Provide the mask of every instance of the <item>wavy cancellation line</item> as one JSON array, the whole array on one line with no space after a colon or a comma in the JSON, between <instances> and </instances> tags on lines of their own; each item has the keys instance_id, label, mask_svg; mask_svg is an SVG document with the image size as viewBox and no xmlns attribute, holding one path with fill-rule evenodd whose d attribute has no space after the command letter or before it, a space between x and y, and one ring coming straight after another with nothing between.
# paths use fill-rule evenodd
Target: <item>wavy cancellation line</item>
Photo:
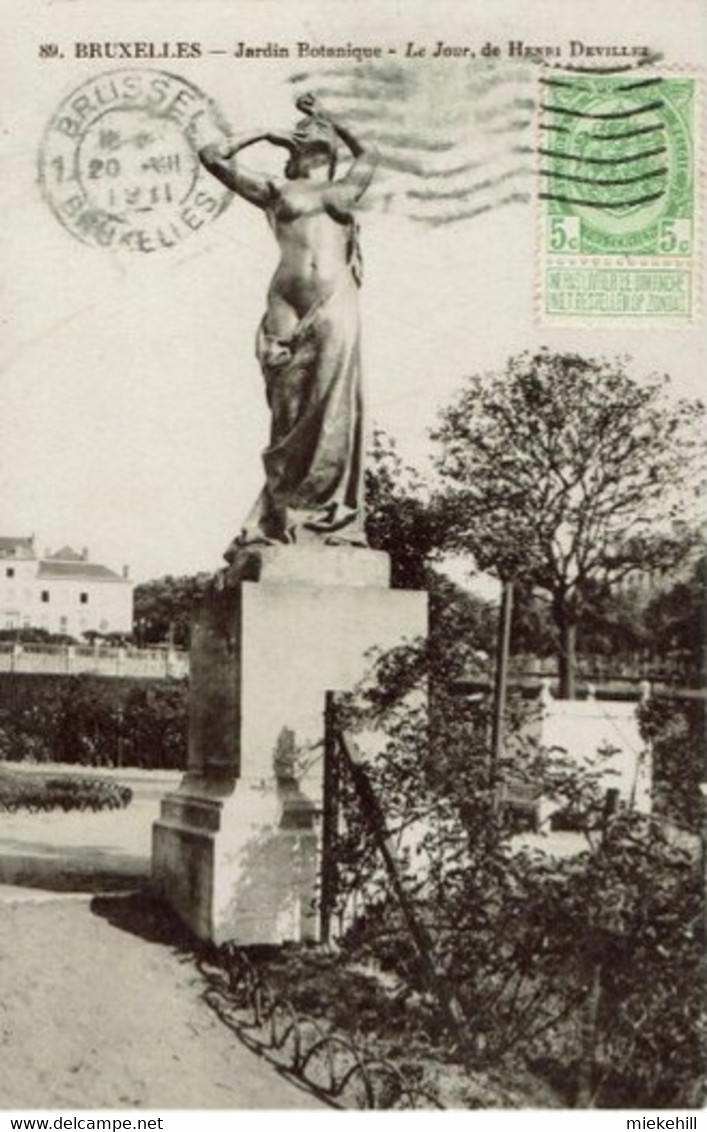
<instances>
[{"instance_id":1,"label":"wavy cancellation line","mask_svg":"<svg viewBox=\"0 0 707 1132\"><path fill-rule=\"evenodd\" d=\"M625 131L620 133L604 134L592 134L589 136L591 141L610 141L625 140L666 129L663 122L644 127L630 131ZM572 134L573 132L568 126L562 126L552 123L541 123L539 129L562 134Z\"/></svg>"},{"instance_id":2,"label":"wavy cancellation line","mask_svg":"<svg viewBox=\"0 0 707 1132\"><path fill-rule=\"evenodd\" d=\"M568 153L557 150L544 149L540 147L536 150L540 155L560 159L564 161L572 161L595 165L608 165L615 166L621 164L631 163L643 159L647 159L667 152L667 146L660 147L630 155L618 157L591 157L583 155Z\"/></svg>"},{"instance_id":3,"label":"wavy cancellation line","mask_svg":"<svg viewBox=\"0 0 707 1132\"><path fill-rule=\"evenodd\" d=\"M661 52L651 52L647 55L640 57L631 63L607 66L587 65L564 63L554 63L547 60L538 60L537 65L543 66L553 70L570 74L591 75L602 77L629 73L650 66L654 66L662 61L664 57Z\"/></svg>"},{"instance_id":4,"label":"wavy cancellation line","mask_svg":"<svg viewBox=\"0 0 707 1132\"><path fill-rule=\"evenodd\" d=\"M543 176L576 183L602 187L607 186L615 186L635 184L661 176L667 175L668 171L667 165L653 170L649 171L627 178L594 178L577 175L561 173L551 170L542 169L538 172Z\"/></svg>"},{"instance_id":5,"label":"wavy cancellation line","mask_svg":"<svg viewBox=\"0 0 707 1132\"><path fill-rule=\"evenodd\" d=\"M560 79L540 77L539 81L542 85L568 89L576 92L593 93L593 88L574 81ZM661 84L664 81L662 77L652 77L647 79L643 79L632 83L623 84L614 88L614 92L622 92L631 91Z\"/></svg>"},{"instance_id":6,"label":"wavy cancellation line","mask_svg":"<svg viewBox=\"0 0 707 1132\"><path fill-rule=\"evenodd\" d=\"M432 227L436 227L461 221L473 219L492 211L514 204L528 204L531 199L531 194L527 192L514 192L494 201L469 209L460 210L452 212L429 215L410 213L409 218L414 221L426 223Z\"/></svg>"},{"instance_id":7,"label":"wavy cancellation line","mask_svg":"<svg viewBox=\"0 0 707 1132\"><path fill-rule=\"evenodd\" d=\"M533 176L534 169L527 166L517 166L494 177L490 177L467 186L463 186L453 190L441 191L430 189L411 189L407 191L406 195L409 200L424 201L464 200L478 193L495 187L514 177Z\"/></svg>"},{"instance_id":8,"label":"wavy cancellation line","mask_svg":"<svg viewBox=\"0 0 707 1132\"><path fill-rule=\"evenodd\" d=\"M610 209L614 210L627 209L652 202L665 196L665 189L657 192L629 200L612 202L602 202L594 200L576 198L554 193L542 192L538 194L539 199L549 200L572 205L602 209Z\"/></svg>"},{"instance_id":9,"label":"wavy cancellation line","mask_svg":"<svg viewBox=\"0 0 707 1132\"><path fill-rule=\"evenodd\" d=\"M533 147L524 145L515 145L506 147L480 160L476 159L467 161L453 166L444 166L440 168L429 168L422 162L388 153L384 153L381 158L381 164L386 170L410 175L426 180L442 179L447 180L469 173L476 172L488 166L519 156L529 156L535 152Z\"/></svg>"},{"instance_id":10,"label":"wavy cancellation line","mask_svg":"<svg viewBox=\"0 0 707 1132\"><path fill-rule=\"evenodd\" d=\"M640 114L661 109L665 104L661 98L652 102L627 110L598 113L587 112L559 106L542 103L540 108L546 111L575 118L599 120L616 120L634 117Z\"/></svg>"},{"instance_id":11,"label":"wavy cancellation line","mask_svg":"<svg viewBox=\"0 0 707 1132\"><path fill-rule=\"evenodd\" d=\"M595 140L608 141L623 140L643 135L665 129L665 124L661 122L650 126L640 128L636 130L619 133L605 134L595 134L591 136Z\"/></svg>"}]
</instances>

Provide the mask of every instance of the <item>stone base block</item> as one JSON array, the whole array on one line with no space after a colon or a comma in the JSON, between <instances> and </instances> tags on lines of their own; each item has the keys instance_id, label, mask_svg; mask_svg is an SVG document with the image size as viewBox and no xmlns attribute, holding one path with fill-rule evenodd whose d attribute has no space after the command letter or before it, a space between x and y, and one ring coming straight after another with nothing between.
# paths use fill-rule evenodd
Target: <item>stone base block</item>
<instances>
[{"instance_id":1,"label":"stone base block","mask_svg":"<svg viewBox=\"0 0 707 1132\"><path fill-rule=\"evenodd\" d=\"M267 790L253 788L253 783L233 782L229 796L218 799L208 782L186 779L179 791L163 799L161 819L153 825L153 882L156 888L198 938L220 944L230 939L242 945L314 940L317 933L316 905L317 851L316 813L312 804L292 783Z\"/></svg>"},{"instance_id":2,"label":"stone base block","mask_svg":"<svg viewBox=\"0 0 707 1132\"><path fill-rule=\"evenodd\" d=\"M336 586L372 586L388 588L390 584L390 560L387 553L366 548L336 547L302 544L243 547L233 554L231 566L226 572L226 578L235 582L254 581L275 585Z\"/></svg>"},{"instance_id":3,"label":"stone base block","mask_svg":"<svg viewBox=\"0 0 707 1132\"><path fill-rule=\"evenodd\" d=\"M242 580L211 594L201 605L192 633L190 697L189 770L179 790L163 800L161 819L154 826L153 876L157 887L197 936L217 942L232 938L242 944L271 943L314 938L317 922L317 828L322 796L325 692L352 690L373 666L372 650L389 648L426 633L427 611L426 594L386 588L387 556L363 550L332 551L311 559L311 550L267 548L260 552L259 580Z\"/></svg>"}]
</instances>

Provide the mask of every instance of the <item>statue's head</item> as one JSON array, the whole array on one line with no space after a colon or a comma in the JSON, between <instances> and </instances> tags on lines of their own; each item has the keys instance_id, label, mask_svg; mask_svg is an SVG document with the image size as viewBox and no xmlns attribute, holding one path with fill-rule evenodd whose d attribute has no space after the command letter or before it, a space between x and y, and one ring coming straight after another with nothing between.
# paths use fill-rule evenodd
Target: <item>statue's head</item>
<instances>
[{"instance_id":1,"label":"statue's head","mask_svg":"<svg viewBox=\"0 0 707 1132\"><path fill-rule=\"evenodd\" d=\"M324 117L313 115L302 119L297 123L291 136L293 148L285 169L286 177L293 179L305 173L307 169L323 165L327 165L329 177L333 178L336 167L337 153L336 134L330 122Z\"/></svg>"}]
</instances>

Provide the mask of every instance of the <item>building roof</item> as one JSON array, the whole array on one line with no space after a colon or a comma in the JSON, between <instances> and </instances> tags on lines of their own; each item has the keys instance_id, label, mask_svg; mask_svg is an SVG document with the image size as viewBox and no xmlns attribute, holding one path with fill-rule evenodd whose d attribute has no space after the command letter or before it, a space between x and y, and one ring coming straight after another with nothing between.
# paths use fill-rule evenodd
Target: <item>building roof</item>
<instances>
[{"instance_id":1,"label":"building roof","mask_svg":"<svg viewBox=\"0 0 707 1132\"><path fill-rule=\"evenodd\" d=\"M129 581L106 567L98 564L90 563L80 559L76 561L62 561L52 558L40 560L37 577L41 579L73 579L91 581L101 581L124 582Z\"/></svg>"},{"instance_id":2,"label":"building roof","mask_svg":"<svg viewBox=\"0 0 707 1132\"><path fill-rule=\"evenodd\" d=\"M45 555L47 559L74 562L84 561L88 556L87 551L82 554L76 551L68 545L50 554Z\"/></svg>"},{"instance_id":3,"label":"building roof","mask_svg":"<svg viewBox=\"0 0 707 1132\"><path fill-rule=\"evenodd\" d=\"M5 558L9 557L34 559L36 557L34 547L34 536L24 537L0 536L0 557Z\"/></svg>"}]
</instances>

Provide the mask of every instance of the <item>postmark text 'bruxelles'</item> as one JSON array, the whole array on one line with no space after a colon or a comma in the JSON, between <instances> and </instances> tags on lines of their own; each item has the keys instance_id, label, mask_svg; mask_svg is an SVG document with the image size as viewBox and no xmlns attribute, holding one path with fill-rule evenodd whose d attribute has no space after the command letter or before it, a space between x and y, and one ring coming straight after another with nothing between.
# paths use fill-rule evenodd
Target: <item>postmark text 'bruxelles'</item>
<instances>
[{"instance_id":1,"label":"postmark text 'bruxelles'","mask_svg":"<svg viewBox=\"0 0 707 1132\"><path fill-rule=\"evenodd\" d=\"M226 207L231 195L212 181L200 164L192 139L195 123L206 126L216 135L229 133L228 126L215 103L190 81L163 71L134 68L103 73L79 86L60 103L45 132L39 152L39 183L48 205L67 231L86 244L117 250L124 249L149 253L174 246L212 220Z\"/></svg>"}]
</instances>

